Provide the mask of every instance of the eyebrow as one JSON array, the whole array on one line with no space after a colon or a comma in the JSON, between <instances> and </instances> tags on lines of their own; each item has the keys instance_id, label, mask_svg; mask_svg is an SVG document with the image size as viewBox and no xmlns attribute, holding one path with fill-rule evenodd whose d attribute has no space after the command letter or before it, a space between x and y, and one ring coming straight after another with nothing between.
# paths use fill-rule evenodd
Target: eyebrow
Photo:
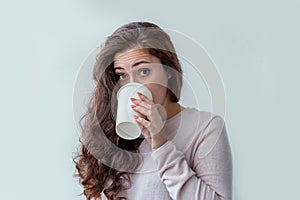
<instances>
[{"instance_id":1,"label":"eyebrow","mask_svg":"<svg viewBox=\"0 0 300 200\"><path fill-rule=\"evenodd\" d=\"M141 60L143 61L139 61L135 63L134 63L132 67L134 67L141 64L146 63L151 63L149 61ZM119 67L115 67L114 70L120 69L124 69L124 68L117 66Z\"/></svg>"}]
</instances>

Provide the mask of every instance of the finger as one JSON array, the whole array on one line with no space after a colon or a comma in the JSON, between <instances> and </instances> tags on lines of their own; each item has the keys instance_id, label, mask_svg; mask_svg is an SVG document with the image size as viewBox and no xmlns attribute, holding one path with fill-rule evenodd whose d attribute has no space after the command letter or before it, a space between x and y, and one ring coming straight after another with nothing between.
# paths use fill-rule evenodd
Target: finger
<instances>
[{"instance_id":1,"label":"finger","mask_svg":"<svg viewBox=\"0 0 300 200\"><path fill-rule=\"evenodd\" d=\"M155 103L146 97L146 96L139 92L137 92L137 93L141 100L145 101L146 102L151 105L152 105Z\"/></svg>"},{"instance_id":2,"label":"finger","mask_svg":"<svg viewBox=\"0 0 300 200\"><path fill-rule=\"evenodd\" d=\"M131 100L134 104L139 105L146 108L147 109L151 109L151 105L147 103L144 101L138 99L132 98L131 99Z\"/></svg>"},{"instance_id":3,"label":"finger","mask_svg":"<svg viewBox=\"0 0 300 200\"><path fill-rule=\"evenodd\" d=\"M149 126L150 128L151 123L148 121L136 115L134 115L134 118L137 122L148 130Z\"/></svg>"},{"instance_id":4,"label":"finger","mask_svg":"<svg viewBox=\"0 0 300 200\"><path fill-rule=\"evenodd\" d=\"M137 112L141 114L141 115L145 115L143 116L150 118L147 116L150 116L151 112L151 110L149 110L141 106L135 105L131 105L132 109Z\"/></svg>"}]
</instances>

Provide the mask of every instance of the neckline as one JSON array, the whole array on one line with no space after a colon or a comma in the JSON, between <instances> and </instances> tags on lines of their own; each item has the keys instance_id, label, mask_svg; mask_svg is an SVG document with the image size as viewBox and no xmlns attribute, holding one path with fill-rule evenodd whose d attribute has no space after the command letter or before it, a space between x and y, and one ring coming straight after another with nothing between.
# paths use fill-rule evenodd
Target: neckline
<instances>
[{"instance_id":1,"label":"neckline","mask_svg":"<svg viewBox=\"0 0 300 200\"><path fill-rule=\"evenodd\" d=\"M180 107L183 109L179 110L181 111L177 113L173 116L165 121L165 125L166 125L173 122L175 120L182 115L183 111L184 113L186 109L187 111L188 107Z\"/></svg>"},{"instance_id":2,"label":"neckline","mask_svg":"<svg viewBox=\"0 0 300 200\"><path fill-rule=\"evenodd\" d=\"M182 110L175 115L170 118L167 120L166 121L164 125L164 128L166 132L166 137L167 135L168 140L172 140L175 135L176 135L179 130L184 119L185 112L186 113L189 109L189 107L182 107Z\"/></svg>"}]
</instances>

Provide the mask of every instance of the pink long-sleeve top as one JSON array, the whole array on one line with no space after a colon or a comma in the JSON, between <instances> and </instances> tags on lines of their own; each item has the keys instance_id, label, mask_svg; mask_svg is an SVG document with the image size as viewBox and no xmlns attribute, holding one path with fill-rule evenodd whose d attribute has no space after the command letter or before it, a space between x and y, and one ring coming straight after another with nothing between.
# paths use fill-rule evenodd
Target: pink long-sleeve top
<instances>
[{"instance_id":1,"label":"pink long-sleeve top","mask_svg":"<svg viewBox=\"0 0 300 200\"><path fill-rule=\"evenodd\" d=\"M149 144L145 139L141 144L139 148L140 152L144 154L142 167L135 173L130 174L131 182L131 187L121 192L118 196L123 196L130 200L167 200L171 199L178 200L231 200L232 196L232 159L230 146L226 130L225 123L222 117L206 111L200 111L194 108L187 107L171 118L167 120L164 127L167 134L168 140L164 145L152 152Z\"/></svg>"}]
</instances>

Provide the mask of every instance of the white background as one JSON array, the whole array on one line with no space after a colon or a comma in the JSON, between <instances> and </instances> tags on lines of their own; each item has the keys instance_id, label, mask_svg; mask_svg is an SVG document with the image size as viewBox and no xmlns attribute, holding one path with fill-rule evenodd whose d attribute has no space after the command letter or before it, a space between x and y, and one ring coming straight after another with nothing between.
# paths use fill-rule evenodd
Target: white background
<instances>
[{"instance_id":1,"label":"white background","mask_svg":"<svg viewBox=\"0 0 300 200\"><path fill-rule=\"evenodd\" d=\"M299 157L299 113L300 109L299 78L299 54L300 38L299 11L300 5L299 1L253 1L211 1L207 2L181 1L177 4L173 1L125 1L118 3L114 1L80 0L48 1L28 0L0 2L0 56L1 125L0 166L0 199L84 200L84 196L78 196L82 188L72 176L75 170L72 158L78 144L78 135L73 117L72 98L74 85L80 65L90 51L117 28L125 23L144 20L156 23L162 27L173 29L185 34L202 44L216 64L223 80L227 99L225 119L234 157L234 200L299 199L300 162Z\"/></svg>"}]
</instances>

